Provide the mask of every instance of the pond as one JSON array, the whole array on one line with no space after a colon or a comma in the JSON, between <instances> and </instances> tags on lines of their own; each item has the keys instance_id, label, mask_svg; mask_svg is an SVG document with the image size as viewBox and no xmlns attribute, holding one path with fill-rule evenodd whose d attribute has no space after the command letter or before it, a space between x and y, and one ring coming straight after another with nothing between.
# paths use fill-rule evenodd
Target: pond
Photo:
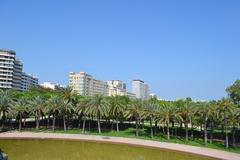
<instances>
[{"instance_id":1,"label":"pond","mask_svg":"<svg viewBox=\"0 0 240 160\"><path fill-rule=\"evenodd\" d=\"M147 148L128 145L118 144L112 144L96 142L77 141L65 140L6 140L0 139L0 147L4 152L8 154L10 160L213 160L210 158L208 158L190 154L159 149L153 148Z\"/></svg>"}]
</instances>

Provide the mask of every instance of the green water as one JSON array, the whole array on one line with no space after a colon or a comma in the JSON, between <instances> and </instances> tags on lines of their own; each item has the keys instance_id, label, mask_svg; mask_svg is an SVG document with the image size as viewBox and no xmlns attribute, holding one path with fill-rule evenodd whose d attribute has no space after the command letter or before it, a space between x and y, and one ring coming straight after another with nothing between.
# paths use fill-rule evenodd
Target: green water
<instances>
[{"instance_id":1,"label":"green water","mask_svg":"<svg viewBox=\"0 0 240 160\"><path fill-rule=\"evenodd\" d=\"M60 140L0 140L0 147L4 152L8 154L10 160L210 160L210 158L201 157L189 154L182 153L163 150L150 148L145 148L125 145L113 144L109 144L93 142L74 141Z\"/></svg>"}]
</instances>

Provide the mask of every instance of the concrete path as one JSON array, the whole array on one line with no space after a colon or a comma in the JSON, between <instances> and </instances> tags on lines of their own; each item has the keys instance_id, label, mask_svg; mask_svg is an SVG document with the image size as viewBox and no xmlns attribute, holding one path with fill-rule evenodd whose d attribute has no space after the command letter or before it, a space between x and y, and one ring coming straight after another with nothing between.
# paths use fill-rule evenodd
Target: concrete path
<instances>
[{"instance_id":1,"label":"concrete path","mask_svg":"<svg viewBox=\"0 0 240 160\"><path fill-rule=\"evenodd\" d=\"M0 139L11 139L15 138L26 139L59 139L74 140L95 141L101 142L116 143L135 145L140 146L149 147L153 147L163 149L167 149L177 151L190 153L205 156L214 158L222 160L240 160L240 154L233 153L219 150L206 148L202 147L198 147L180 144L151 141L147 140L135 139L116 137L97 136L89 135L69 134L65 134L43 133L23 132L19 132L13 131L15 132L10 132L0 133Z\"/></svg>"}]
</instances>

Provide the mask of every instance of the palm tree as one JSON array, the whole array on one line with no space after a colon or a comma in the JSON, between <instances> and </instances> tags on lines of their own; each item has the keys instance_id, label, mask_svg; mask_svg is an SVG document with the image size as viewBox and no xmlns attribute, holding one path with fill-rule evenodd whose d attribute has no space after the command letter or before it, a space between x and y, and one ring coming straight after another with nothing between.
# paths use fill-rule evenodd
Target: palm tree
<instances>
[{"instance_id":1,"label":"palm tree","mask_svg":"<svg viewBox=\"0 0 240 160\"><path fill-rule=\"evenodd\" d=\"M52 126L52 130L55 131L55 127L56 117L59 113L60 111L61 102L60 104L62 98L59 96L56 95L52 96L48 99L47 104L46 110L47 110L50 115L52 115L53 119Z\"/></svg>"},{"instance_id":2,"label":"palm tree","mask_svg":"<svg viewBox=\"0 0 240 160\"><path fill-rule=\"evenodd\" d=\"M189 118L189 123L191 126L191 138L193 141L194 137L194 129L195 125L197 125L198 120L198 116L196 115L197 111L197 104L192 102L190 107L190 111L188 116Z\"/></svg>"},{"instance_id":3,"label":"palm tree","mask_svg":"<svg viewBox=\"0 0 240 160\"><path fill-rule=\"evenodd\" d=\"M14 110L19 118L19 131L23 130L22 129L22 118L27 111L28 113L28 110L29 104L27 99L23 97L21 97L21 99L20 97L14 105Z\"/></svg>"},{"instance_id":4,"label":"palm tree","mask_svg":"<svg viewBox=\"0 0 240 160\"><path fill-rule=\"evenodd\" d=\"M88 108L89 99L88 97L85 97L81 98L78 102L76 106L76 111L75 109L76 114L80 117L81 116L83 116L83 120L82 133L85 134L86 118L87 115L86 110L87 106Z\"/></svg>"},{"instance_id":5,"label":"palm tree","mask_svg":"<svg viewBox=\"0 0 240 160\"><path fill-rule=\"evenodd\" d=\"M161 106L159 113L160 114L159 117L158 122L161 124L166 124L167 130L167 138L169 141L170 137L170 128L169 130L170 118L172 117L171 112L172 114L170 107L168 106Z\"/></svg>"},{"instance_id":6,"label":"palm tree","mask_svg":"<svg viewBox=\"0 0 240 160\"><path fill-rule=\"evenodd\" d=\"M75 101L76 97L74 93L73 92L72 88L69 86L68 86L62 90L62 94L64 98L65 99L69 102L73 102L72 103Z\"/></svg>"},{"instance_id":7,"label":"palm tree","mask_svg":"<svg viewBox=\"0 0 240 160\"><path fill-rule=\"evenodd\" d=\"M11 97L10 92L9 90L5 90L1 92L0 95L0 115L2 115L1 122L2 123L1 127L4 128L6 119L6 115L9 111L12 106L13 102L13 101Z\"/></svg>"},{"instance_id":8,"label":"palm tree","mask_svg":"<svg viewBox=\"0 0 240 160\"><path fill-rule=\"evenodd\" d=\"M150 129L151 131L150 130L151 134L150 132L151 136L152 139L154 135L153 130L153 122L156 118L156 114L157 106L156 102L151 99L147 101L144 106L143 111L143 115L142 115L145 119L149 119L150 121Z\"/></svg>"},{"instance_id":9,"label":"palm tree","mask_svg":"<svg viewBox=\"0 0 240 160\"><path fill-rule=\"evenodd\" d=\"M59 105L60 109L59 107L60 114L61 114L63 118L63 123L65 133L67 131L66 122L66 116L72 112L73 108L73 107L72 103L65 99L60 99L59 103L60 107Z\"/></svg>"},{"instance_id":10,"label":"palm tree","mask_svg":"<svg viewBox=\"0 0 240 160\"><path fill-rule=\"evenodd\" d=\"M190 120L189 116L190 116L192 110L191 105L192 102L190 100L186 100L181 107L181 113L184 120L185 130L185 140L188 141L188 125Z\"/></svg>"},{"instance_id":11,"label":"palm tree","mask_svg":"<svg viewBox=\"0 0 240 160\"><path fill-rule=\"evenodd\" d=\"M88 106L86 110L86 113L90 114L96 118L97 118L98 127L98 131L100 135L101 134L101 130L100 121L101 117L107 114L108 112L108 108L109 104L108 103L103 95L98 95L98 94L90 98L90 100L88 104Z\"/></svg>"},{"instance_id":12,"label":"palm tree","mask_svg":"<svg viewBox=\"0 0 240 160\"><path fill-rule=\"evenodd\" d=\"M235 138L236 134L236 128L239 123L240 113L240 108L237 108L236 105L235 105L230 115L230 122L232 126L232 144L234 148L236 145L236 136Z\"/></svg>"},{"instance_id":13,"label":"palm tree","mask_svg":"<svg viewBox=\"0 0 240 160\"><path fill-rule=\"evenodd\" d=\"M119 131L119 117L122 117L124 112L125 106L124 107L124 103L123 99L124 100L122 96L113 96L109 98L110 109L109 113L110 111L110 115L114 116L116 121L116 127L118 133Z\"/></svg>"},{"instance_id":14,"label":"palm tree","mask_svg":"<svg viewBox=\"0 0 240 160\"><path fill-rule=\"evenodd\" d=\"M223 121L225 133L225 144L227 150L229 147L228 132L228 126L230 115L232 112L232 111L234 104L230 99L226 99L224 98L219 102L218 109L219 113L222 118L223 116Z\"/></svg>"},{"instance_id":15,"label":"palm tree","mask_svg":"<svg viewBox=\"0 0 240 160\"><path fill-rule=\"evenodd\" d=\"M36 119L36 129L38 130L40 126L40 118L43 114L44 108L45 108L45 104L44 99L40 96L38 96L34 98L30 105L31 105L31 109L30 109L31 111L34 115Z\"/></svg>"},{"instance_id":16,"label":"palm tree","mask_svg":"<svg viewBox=\"0 0 240 160\"><path fill-rule=\"evenodd\" d=\"M199 115L203 122L204 126L204 142L205 146L207 146L208 140L207 128L207 124L208 120L212 113L211 107L210 107L209 103L205 102L201 103L200 103L197 111Z\"/></svg>"},{"instance_id":17,"label":"palm tree","mask_svg":"<svg viewBox=\"0 0 240 160\"><path fill-rule=\"evenodd\" d=\"M182 123L183 119L181 115L181 111L180 113L179 108L175 102L172 102L169 104L170 108L169 106L170 112L170 117L171 115L170 120L172 123L172 136L174 135L174 131L175 129L175 134L177 137L177 127L175 127L175 123L179 123L178 124Z\"/></svg>"},{"instance_id":18,"label":"palm tree","mask_svg":"<svg viewBox=\"0 0 240 160\"><path fill-rule=\"evenodd\" d=\"M209 115L208 120L210 124L210 129L211 127L210 131L210 135L209 140L210 138L210 142L212 145L213 139L214 126L215 126L217 121L219 121L218 117L217 119L218 115L218 113L217 106L218 108L216 101L211 101L207 103L209 104L208 105L210 110L210 115L209 113L208 117Z\"/></svg>"},{"instance_id":19,"label":"palm tree","mask_svg":"<svg viewBox=\"0 0 240 160\"><path fill-rule=\"evenodd\" d=\"M136 135L138 138L139 134L139 127L141 119L142 110L144 105L142 100L138 99L137 100L133 100L126 114L126 117L129 118L133 117L135 119L136 125Z\"/></svg>"}]
</instances>

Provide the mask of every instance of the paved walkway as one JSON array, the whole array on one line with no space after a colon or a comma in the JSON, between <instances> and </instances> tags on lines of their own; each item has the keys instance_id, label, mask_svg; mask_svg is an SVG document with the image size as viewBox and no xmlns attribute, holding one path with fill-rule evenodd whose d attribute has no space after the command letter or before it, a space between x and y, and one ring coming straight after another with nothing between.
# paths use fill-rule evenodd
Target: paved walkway
<instances>
[{"instance_id":1,"label":"paved walkway","mask_svg":"<svg viewBox=\"0 0 240 160\"><path fill-rule=\"evenodd\" d=\"M7 138L5 139L14 138L21 138L26 139L24 138L33 139L63 139L76 140L95 141L113 143L118 143L135 145L140 146L150 147L154 147L162 149L167 149L184 152L201 155L215 158L223 160L240 160L240 154L233 153L219 150L206 148L202 147L198 147L180 144L169 143L153 141L137 139L124 138L118 137L95 136L90 135L68 134L64 134L44 133L22 132L7 132L3 133L0 133L0 139Z\"/></svg>"}]
</instances>

